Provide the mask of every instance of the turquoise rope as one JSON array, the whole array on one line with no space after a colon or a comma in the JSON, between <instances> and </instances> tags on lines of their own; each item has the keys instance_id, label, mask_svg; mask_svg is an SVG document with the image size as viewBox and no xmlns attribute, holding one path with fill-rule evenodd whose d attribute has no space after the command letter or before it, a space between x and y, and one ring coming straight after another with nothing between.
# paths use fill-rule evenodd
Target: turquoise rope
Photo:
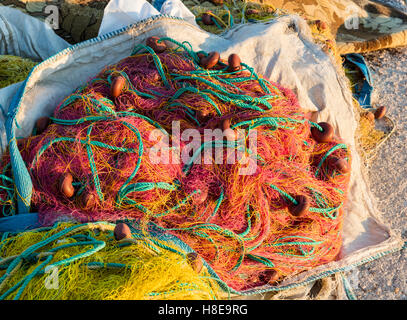
<instances>
[{"instance_id":1,"label":"turquoise rope","mask_svg":"<svg viewBox=\"0 0 407 320\"><path fill-rule=\"evenodd\" d=\"M272 261L265 257L258 255L250 254L246 254L246 257L250 259L263 264L268 267L272 268L274 267L274 263L273 265Z\"/></svg>"},{"instance_id":2,"label":"turquoise rope","mask_svg":"<svg viewBox=\"0 0 407 320\"><path fill-rule=\"evenodd\" d=\"M210 222L208 221L215 216L219 209L223 200L224 200L224 191L222 186L221 189L221 193L217 201L216 200L216 205L213 212L209 218L208 218L206 222Z\"/></svg>"}]
</instances>

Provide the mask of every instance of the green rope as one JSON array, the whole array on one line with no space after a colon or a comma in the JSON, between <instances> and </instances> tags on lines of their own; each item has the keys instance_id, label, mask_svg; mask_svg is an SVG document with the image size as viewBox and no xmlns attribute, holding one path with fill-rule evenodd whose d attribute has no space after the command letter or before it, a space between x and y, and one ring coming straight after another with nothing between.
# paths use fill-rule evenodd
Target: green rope
<instances>
[{"instance_id":1,"label":"green rope","mask_svg":"<svg viewBox=\"0 0 407 320\"><path fill-rule=\"evenodd\" d=\"M258 255L250 254L246 254L246 257L250 259L263 264L268 267L274 267L274 265L271 260L268 259L268 258Z\"/></svg>"},{"instance_id":2,"label":"green rope","mask_svg":"<svg viewBox=\"0 0 407 320\"><path fill-rule=\"evenodd\" d=\"M190 43L186 41L185 41L182 43L179 42L171 38L167 37L163 37L159 39L158 42L159 43L163 41L167 41L175 44L179 47L177 48L182 48L188 55L192 57L194 61L199 61L199 57L197 55L192 49L192 47ZM187 48L185 44L183 43L187 43L188 44L190 48Z\"/></svg>"},{"instance_id":3,"label":"green rope","mask_svg":"<svg viewBox=\"0 0 407 320\"><path fill-rule=\"evenodd\" d=\"M275 128L275 129L279 128L288 129L295 129L290 127L280 125L280 123L297 123L301 124L305 122L305 120L298 120L289 118L277 117L261 117L252 120L242 121L231 126L231 129L234 129L238 127L249 125L249 129L253 129L256 128L260 126L271 126Z\"/></svg>"},{"instance_id":4,"label":"green rope","mask_svg":"<svg viewBox=\"0 0 407 320\"><path fill-rule=\"evenodd\" d=\"M221 189L221 193L217 201L216 200L216 205L213 212L209 218L208 218L206 222L207 222L213 218L215 216L219 209L221 204L224 199L224 191L222 186Z\"/></svg>"}]
</instances>

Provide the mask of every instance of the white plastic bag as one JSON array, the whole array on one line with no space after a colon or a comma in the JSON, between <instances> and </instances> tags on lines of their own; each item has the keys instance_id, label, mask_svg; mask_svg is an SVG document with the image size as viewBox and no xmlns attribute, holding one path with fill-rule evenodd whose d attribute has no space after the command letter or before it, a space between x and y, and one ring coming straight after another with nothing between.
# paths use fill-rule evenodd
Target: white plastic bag
<instances>
[{"instance_id":1,"label":"white plastic bag","mask_svg":"<svg viewBox=\"0 0 407 320\"><path fill-rule=\"evenodd\" d=\"M146 19L160 14L183 18L184 19L192 24L196 24L195 17L183 3L179 0L166 0L159 11L146 1L144 0L111 0L105 8L104 10L104 14L98 34L99 36Z\"/></svg>"},{"instance_id":2,"label":"white plastic bag","mask_svg":"<svg viewBox=\"0 0 407 320\"><path fill-rule=\"evenodd\" d=\"M0 7L0 55L14 55L40 62L69 46L67 42L55 34L51 27L43 22L24 13L19 10L7 7ZM22 82L0 89L0 105L2 109L0 113L0 128L1 150L2 152L7 145L4 124L5 120L4 115L8 110L8 106L10 105L12 98L21 86Z\"/></svg>"},{"instance_id":3,"label":"white plastic bag","mask_svg":"<svg viewBox=\"0 0 407 320\"><path fill-rule=\"evenodd\" d=\"M69 46L69 43L57 36L49 25L16 9L5 7L0 7L0 54L6 54L18 56L25 58L29 58L36 61L42 61Z\"/></svg>"}]
</instances>

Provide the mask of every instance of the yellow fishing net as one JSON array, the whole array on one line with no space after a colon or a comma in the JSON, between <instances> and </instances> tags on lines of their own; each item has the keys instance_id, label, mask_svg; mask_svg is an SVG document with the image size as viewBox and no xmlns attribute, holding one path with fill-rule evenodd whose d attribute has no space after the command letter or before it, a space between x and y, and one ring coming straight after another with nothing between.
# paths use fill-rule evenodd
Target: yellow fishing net
<instances>
[{"instance_id":1,"label":"yellow fishing net","mask_svg":"<svg viewBox=\"0 0 407 320\"><path fill-rule=\"evenodd\" d=\"M33 230L5 238L0 243L0 299L67 300L127 300L172 299L181 300L194 299L198 300L219 299L221 291L216 281L211 278L205 267L195 271L186 258L178 253L163 249L159 253L145 245L145 241L137 240L116 241L112 230L115 225L104 223L92 223L84 225L63 236L57 235L75 225L70 223L61 223L52 229L43 231ZM13 271L8 274L8 267L32 247L54 237L54 241L45 246L40 247L21 261ZM69 264L53 266L64 259L70 259L81 256ZM29 281L27 279L34 274L37 268L44 270ZM165 243L168 248L176 248ZM26 287L23 281L28 281ZM95 247L100 249L95 251Z\"/></svg>"},{"instance_id":2,"label":"yellow fishing net","mask_svg":"<svg viewBox=\"0 0 407 320\"><path fill-rule=\"evenodd\" d=\"M10 55L0 55L0 88L2 88L10 85L24 80L28 75L31 69L37 64L32 60Z\"/></svg>"}]
</instances>

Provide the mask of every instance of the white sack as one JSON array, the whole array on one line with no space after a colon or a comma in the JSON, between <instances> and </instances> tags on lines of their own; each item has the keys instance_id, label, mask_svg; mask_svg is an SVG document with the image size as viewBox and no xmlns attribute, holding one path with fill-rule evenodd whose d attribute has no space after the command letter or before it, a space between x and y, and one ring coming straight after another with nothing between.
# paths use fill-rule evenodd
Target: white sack
<instances>
[{"instance_id":1,"label":"white sack","mask_svg":"<svg viewBox=\"0 0 407 320\"><path fill-rule=\"evenodd\" d=\"M7 7L0 7L0 55L14 55L33 60L38 62L44 60L69 46L70 44L55 34L51 27L43 22L16 9ZM12 99L22 82L0 89L0 105L5 113L7 111ZM1 146L0 150L3 151L6 146L6 138L4 124L5 120L2 111L0 114L0 132Z\"/></svg>"},{"instance_id":2,"label":"white sack","mask_svg":"<svg viewBox=\"0 0 407 320\"><path fill-rule=\"evenodd\" d=\"M16 9L5 7L0 7L0 54L3 55L5 54L18 56L31 59L37 61L41 61L55 54L65 48L70 44L58 36L57 36L50 26L41 21L22 12Z\"/></svg>"},{"instance_id":3,"label":"white sack","mask_svg":"<svg viewBox=\"0 0 407 320\"><path fill-rule=\"evenodd\" d=\"M89 79L95 76L107 65L115 63L129 55L136 44L144 43L149 36L170 37L178 41L189 41L194 50L219 51L224 59L232 52L238 53L244 62L253 67L259 73L295 91L303 108L310 111L317 111L317 121L328 121L336 127L336 133L340 135L349 146L353 156L349 200L345 208L345 218L343 230L344 242L341 259L303 273L293 278L288 278L280 285L289 287L295 283L308 284L331 273L349 270L358 265L400 249L403 243L400 237L393 234L390 229L378 220L373 198L368 188L368 183L362 172L360 159L355 149L355 131L357 124L355 119L351 93L347 86L345 77L337 72L329 57L312 41L306 22L297 16L287 16L265 23L240 25L231 30L222 37L208 33L180 19L158 16L128 28L99 38L84 42L72 48L64 50L36 67L26 83L17 117L17 121L21 129L17 130L16 136L30 136L36 119L42 116L50 115L58 103Z\"/></svg>"},{"instance_id":4,"label":"white sack","mask_svg":"<svg viewBox=\"0 0 407 320\"><path fill-rule=\"evenodd\" d=\"M100 26L98 35L100 36L129 25L139 22L143 20L160 14L173 16L182 18L191 23L196 25L195 17L185 5L179 0L166 0L159 11L146 1L144 0L111 0L105 8L103 18Z\"/></svg>"}]
</instances>

